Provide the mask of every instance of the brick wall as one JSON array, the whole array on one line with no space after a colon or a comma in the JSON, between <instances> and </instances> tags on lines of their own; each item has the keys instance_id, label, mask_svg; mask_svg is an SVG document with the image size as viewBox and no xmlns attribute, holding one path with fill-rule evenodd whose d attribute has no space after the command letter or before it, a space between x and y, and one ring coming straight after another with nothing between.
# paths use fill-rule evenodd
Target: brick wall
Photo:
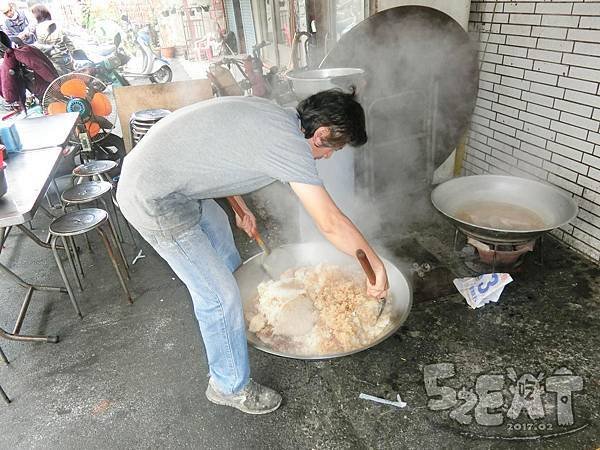
<instances>
[{"instance_id":1,"label":"brick wall","mask_svg":"<svg viewBox=\"0 0 600 450\"><path fill-rule=\"evenodd\" d=\"M499 173L539 179L549 182L571 193L579 204L580 212L574 222L553 233L573 248L600 263L600 1L475 1L471 5L469 30L479 42L481 71L478 98L468 138L464 167L466 174Z\"/></svg>"}]
</instances>

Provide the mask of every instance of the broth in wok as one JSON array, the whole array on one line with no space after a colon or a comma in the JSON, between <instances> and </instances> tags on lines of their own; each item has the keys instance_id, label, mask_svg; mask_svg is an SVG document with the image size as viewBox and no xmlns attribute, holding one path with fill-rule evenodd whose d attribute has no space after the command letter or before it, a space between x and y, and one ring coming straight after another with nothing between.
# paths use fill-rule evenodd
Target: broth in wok
<instances>
[{"instance_id":1,"label":"broth in wok","mask_svg":"<svg viewBox=\"0 0 600 450\"><path fill-rule=\"evenodd\" d=\"M489 201L482 201L480 202L473 202L458 209L455 216L459 220L476 226L509 231L527 231L543 229L546 225L543 219L533 211L527 208L508 203Z\"/></svg>"}]
</instances>

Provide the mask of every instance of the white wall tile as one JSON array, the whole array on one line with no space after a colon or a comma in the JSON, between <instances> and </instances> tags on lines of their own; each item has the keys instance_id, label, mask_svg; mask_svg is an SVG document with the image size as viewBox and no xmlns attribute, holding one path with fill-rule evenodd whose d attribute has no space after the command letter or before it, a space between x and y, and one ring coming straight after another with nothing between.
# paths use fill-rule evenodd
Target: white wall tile
<instances>
[{"instance_id":1,"label":"white wall tile","mask_svg":"<svg viewBox=\"0 0 600 450\"><path fill-rule=\"evenodd\" d=\"M541 72L527 70L524 75L524 79L551 85L557 85L558 75L549 74Z\"/></svg>"},{"instance_id":2,"label":"white wall tile","mask_svg":"<svg viewBox=\"0 0 600 450\"><path fill-rule=\"evenodd\" d=\"M598 131L600 124L598 121L590 119L569 113L563 111L560 116L560 121L574 126L578 128L583 128L594 132Z\"/></svg>"},{"instance_id":3,"label":"white wall tile","mask_svg":"<svg viewBox=\"0 0 600 450\"><path fill-rule=\"evenodd\" d=\"M569 52L573 51L575 43L571 41L539 38L537 44L537 48L541 49L550 50L561 52Z\"/></svg>"},{"instance_id":4,"label":"white wall tile","mask_svg":"<svg viewBox=\"0 0 600 450\"><path fill-rule=\"evenodd\" d=\"M531 31L531 37L537 37L555 39L565 39L567 35L567 29L563 28L547 27L548 26L542 27L536 27L534 26Z\"/></svg>"},{"instance_id":5,"label":"white wall tile","mask_svg":"<svg viewBox=\"0 0 600 450\"><path fill-rule=\"evenodd\" d=\"M545 2L541 3L536 4L535 12L539 14L571 14L573 7L572 2L564 3L556 3Z\"/></svg>"},{"instance_id":6,"label":"white wall tile","mask_svg":"<svg viewBox=\"0 0 600 450\"><path fill-rule=\"evenodd\" d=\"M563 75L564 76L568 74L569 66L565 65L548 62L539 61L535 61L533 65L533 70L538 71L559 75Z\"/></svg>"},{"instance_id":7,"label":"white wall tile","mask_svg":"<svg viewBox=\"0 0 600 450\"><path fill-rule=\"evenodd\" d=\"M598 83L594 82L586 81L578 79L565 77L558 77L558 86L563 87L570 89L584 92L593 94L598 91ZM524 77L527 78L527 75Z\"/></svg>"},{"instance_id":8,"label":"white wall tile","mask_svg":"<svg viewBox=\"0 0 600 450\"><path fill-rule=\"evenodd\" d=\"M600 15L600 2L596 3L587 3L583 4L579 3L574 3L573 8L572 14L596 16Z\"/></svg>"},{"instance_id":9,"label":"white wall tile","mask_svg":"<svg viewBox=\"0 0 600 450\"><path fill-rule=\"evenodd\" d=\"M551 119L558 120L560 116L560 111L533 103L528 103L527 107L527 111L540 116L546 117ZM523 99L526 99L524 95L529 93L523 93Z\"/></svg>"},{"instance_id":10,"label":"white wall tile","mask_svg":"<svg viewBox=\"0 0 600 450\"><path fill-rule=\"evenodd\" d=\"M555 27L577 27L579 22L579 16L557 15L542 15L541 18L542 18L541 23L543 25Z\"/></svg>"}]
</instances>

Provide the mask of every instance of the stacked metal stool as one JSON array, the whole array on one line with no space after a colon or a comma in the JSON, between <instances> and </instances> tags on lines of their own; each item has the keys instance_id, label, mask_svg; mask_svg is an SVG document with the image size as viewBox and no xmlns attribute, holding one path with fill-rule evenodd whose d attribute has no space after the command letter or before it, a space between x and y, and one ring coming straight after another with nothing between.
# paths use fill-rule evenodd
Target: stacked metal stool
<instances>
[{"instance_id":1,"label":"stacked metal stool","mask_svg":"<svg viewBox=\"0 0 600 450\"><path fill-rule=\"evenodd\" d=\"M153 125L171 113L171 111L164 109L147 109L134 112L132 115L129 122L131 135L133 146L135 146L146 134Z\"/></svg>"}]
</instances>

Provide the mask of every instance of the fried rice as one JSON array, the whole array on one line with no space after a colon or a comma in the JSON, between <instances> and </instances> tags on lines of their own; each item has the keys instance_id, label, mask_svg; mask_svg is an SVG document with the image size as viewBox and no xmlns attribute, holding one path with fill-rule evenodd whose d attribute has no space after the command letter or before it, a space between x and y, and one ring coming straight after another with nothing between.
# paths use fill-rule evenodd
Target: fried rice
<instances>
[{"instance_id":1,"label":"fried rice","mask_svg":"<svg viewBox=\"0 0 600 450\"><path fill-rule=\"evenodd\" d=\"M251 307L246 309L245 314L249 331L274 350L301 355L311 355L318 356L352 351L369 345L382 335L390 322L391 302L388 301L378 320L380 301L367 295L364 273L329 264L321 264L315 267L301 267L289 270L282 274L279 280L264 281L258 285L258 294Z\"/></svg>"}]
</instances>

